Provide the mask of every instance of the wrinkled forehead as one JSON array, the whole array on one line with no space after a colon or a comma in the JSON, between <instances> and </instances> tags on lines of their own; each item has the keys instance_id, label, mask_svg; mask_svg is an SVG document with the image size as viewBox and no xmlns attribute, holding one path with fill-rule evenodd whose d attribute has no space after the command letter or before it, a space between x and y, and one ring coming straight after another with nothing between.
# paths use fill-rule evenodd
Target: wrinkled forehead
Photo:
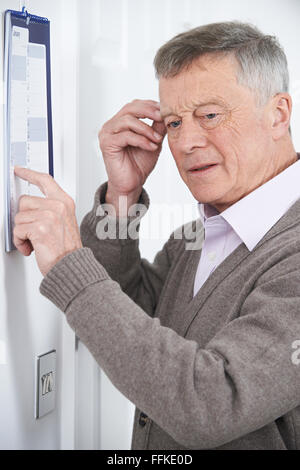
<instances>
[{"instance_id":1,"label":"wrinkled forehead","mask_svg":"<svg viewBox=\"0 0 300 470\"><path fill-rule=\"evenodd\" d=\"M210 103L217 102L226 106L237 103L237 101L247 99L251 91L248 88L239 84L237 78L238 68L239 66L235 58L231 55L216 56L212 54L208 54L195 60L175 76L171 77L161 77L159 80L159 91L161 106L161 111L164 115L170 107L177 106L186 106L195 102L200 103Z\"/></svg>"}]
</instances>

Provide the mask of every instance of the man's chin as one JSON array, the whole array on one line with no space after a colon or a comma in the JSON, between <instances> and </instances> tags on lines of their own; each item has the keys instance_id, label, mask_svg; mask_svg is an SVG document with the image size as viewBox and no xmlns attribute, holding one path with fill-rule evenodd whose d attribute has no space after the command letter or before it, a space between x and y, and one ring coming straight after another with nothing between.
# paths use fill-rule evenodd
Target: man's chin
<instances>
[{"instance_id":1,"label":"man's chin","mask_svg":"<svg viewBox=\"0 0 300 470\"><path fill-rule=\"evenodd\" d=\"M200 203L206 203L211 205L215 205L213 204L216 203L221 200L221 195L216 192L212 191L205 191L193 188L189 188L192 194L196 200Z\"/></svg>"}]
</instances>

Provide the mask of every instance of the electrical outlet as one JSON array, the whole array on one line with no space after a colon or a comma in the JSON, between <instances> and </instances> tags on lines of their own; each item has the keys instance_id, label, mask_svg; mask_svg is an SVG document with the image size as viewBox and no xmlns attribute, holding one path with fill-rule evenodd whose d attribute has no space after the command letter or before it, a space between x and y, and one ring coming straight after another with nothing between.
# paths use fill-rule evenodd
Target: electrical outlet
<instances>
[{"instance_id":1,"label":"electrical outlet","mask_svg":"<svg viewBox=\"0 0 300 470\"><path fill-rule=\"evenodd\" d=\"M36 391L35 414L35 418L38 419L45 415L54 410L55 406L55 399L56 377L56 352L57 351L53 350L45 354L36 357Z\"/></svg>"}]
</instances>

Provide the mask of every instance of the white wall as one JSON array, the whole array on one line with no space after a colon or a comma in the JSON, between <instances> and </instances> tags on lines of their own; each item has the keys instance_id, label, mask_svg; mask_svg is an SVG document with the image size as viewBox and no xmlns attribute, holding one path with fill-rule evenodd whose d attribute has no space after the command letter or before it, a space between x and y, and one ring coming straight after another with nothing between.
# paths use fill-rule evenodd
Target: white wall
<instances>
[{"instance_id":1,"label":"white wall","mask_svg":"<svg viewBox=\"0 0 300 470\"><path fill-rule=\"evenodd\" d=\"M27 260L17 252L6 254L4 250L4 234L3 230L4 214L3 190L0 199L1 227L0 278L0 336L1 346L6 348L6 359L4 364L0 364L0 449L57 449L74 447L75 338L71 329L67 326L62 313L40 295L38 289L42 277L37 268L34 255ZM69 0L32 0L26 3L29 10L38 15L45 16L51 20L52 89L54 150L54 168L57 181L71 194L76 197L76 167L77 163L76 128L77 72L76 45L76 16L72 17L73 2ZM55 411L38 420L34 420L34 375L35 357L53 349L57 350L57 405ZM1 0L0 13L8 9L19 9L19 0ZM0 24L0 73L3 77L3 20ZM0 117L0 142L3 143L3 106L1 106ZM3 163L0 168L1 187L4 187ZM0 152L2 163L3 161L3 148L1 143Z\"/></svg>"},{"instance_id":2,"label":"white wall","mask_svg":"<svg viewBox=\"0 0 300 470\"><path fill-rule=\"evenodd\" d=\"M102 124L124 104L134 98L157 99L158 95L152 64L156 50L165 41L177 33L197 25L217 21L236 19L251 21L264 31L278 36L285 49L290 64L291 90L295 100L292 126L296 150L300 148L300 136L296 134L300 121L300 68L298 56L300 4L297 0L161 0L41 0L29 0L26 5L33 13L51 18L52 60L52 77L55 178L77 200L79 221L90 210L95 189L107 179L98 146L97 134ZM116 390L99 368L85 347L79 341L76 357L74 353L74 336L63 317L37 290L42 277L37 270L34 258L24 259L17 253L5 254L3 236L4 201L2 192L0 198L2 249L0 256L0 359L3 343L6 348L6 364L0 364L0 448L37 449L71 448L75 445L78 449L125 449L130 447L133 411L133 405ZM156 212L155 204L160 202L186 204L194 210L195 202L178 175L171 155L166 144L156 168L146 183L146 188L151 198L152 206L141 227L141 250L143 255L151 260L169 234L167 227L157 240L146 240L147 224ZM58 351L58 384L57 406L56 411L38 421L34 421L34 364L35 356L54 348ZM0 13L8 8L19 9L19 0L1 0ZM2 142L3 116L1 107L0 118L0 141ZM2 55L3 27L0 23L0 50ZM0 176L3 188L3 167ZM182 223L180 212L177 222Z\"/></svg>"},{"instance_id":3,"label":"white wall","mask_svg":"<svg viewBox=\"0 0 300 470\"><path fill-rule=\"evenodd\" d=\"M157 85L154 75L152 63L157 48L165 41L177 33L195 26L211 22L237 19L252 22L266 32L277 36L284 47L289 61L292 93L295 99L292 127L296 149L300 150L300 136L296 133L300 123L300 70L298 48L300 40L299 26L300 12L300 2L296 0L194 0L90 0L88 10L85 2L81 0L79 4L80 30L80 65L79 140L80 156L79 213L81 217L91 208L94 192L99 184L107 180L97 141L97 133L103 123L115 113L123 105L134 98L147 99L158 99ZM163 152L153 173L149 178L145 186L151 198L152 205L141 226L141 250L143 255L151 260L171 231L165 231L156 241L142 238L147 234L149 218L155 216L155 204L161 202L187 204L194 209L196 203L181 180L166 144ZM101 376L100 386L101 402L100 444L103 449L130 448L131 428L133 407L110 383L103 373ZM92 359L89 367L96 369ZM88 363L88 355L85 350L85 359Z\"/></svg>"}]
</instances>

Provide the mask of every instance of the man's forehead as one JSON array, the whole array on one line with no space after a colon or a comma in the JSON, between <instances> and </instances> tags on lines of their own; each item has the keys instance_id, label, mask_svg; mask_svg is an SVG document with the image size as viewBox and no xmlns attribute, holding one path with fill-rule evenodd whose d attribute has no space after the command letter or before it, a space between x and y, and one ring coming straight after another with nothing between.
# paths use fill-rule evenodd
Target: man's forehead
<instances>
[{"instance_id":1,"label":"man's forehead","mask_svg":"<svg viewBox=\"0 0 300 470\"><path fill-rule=\"evenodd\" d=\"M206 106L217 106L225 108L227 107L225 102L221 99L216 97L215 98L207 100L198 100L191 102L191 106L194 108L198 108ZM162 102L161 103L161 114L162 118L164 118L172 114L174 114L175 110L174 110L168 105Z\"/></svg>"},{"instance_id":2,"label":"man's forehead","mask_svg":"<svg viewBox=\"0 0 300 470\"><path fill-rule=\"evenodd\" d=\"M240 88L237 79L236 59L232 60L232 58L222 56L211 58L199 58L199 62L192 63L189 68L185 69L174 76L168 77L161 77L159 81L159 91L161 107L161 113L163 117L170 114L178 107L190 106L195 108L200 106L215 105L221 106L227 108L231 103L235 96L239 95L237 88Z\"/></svg>"}]
</instances>

